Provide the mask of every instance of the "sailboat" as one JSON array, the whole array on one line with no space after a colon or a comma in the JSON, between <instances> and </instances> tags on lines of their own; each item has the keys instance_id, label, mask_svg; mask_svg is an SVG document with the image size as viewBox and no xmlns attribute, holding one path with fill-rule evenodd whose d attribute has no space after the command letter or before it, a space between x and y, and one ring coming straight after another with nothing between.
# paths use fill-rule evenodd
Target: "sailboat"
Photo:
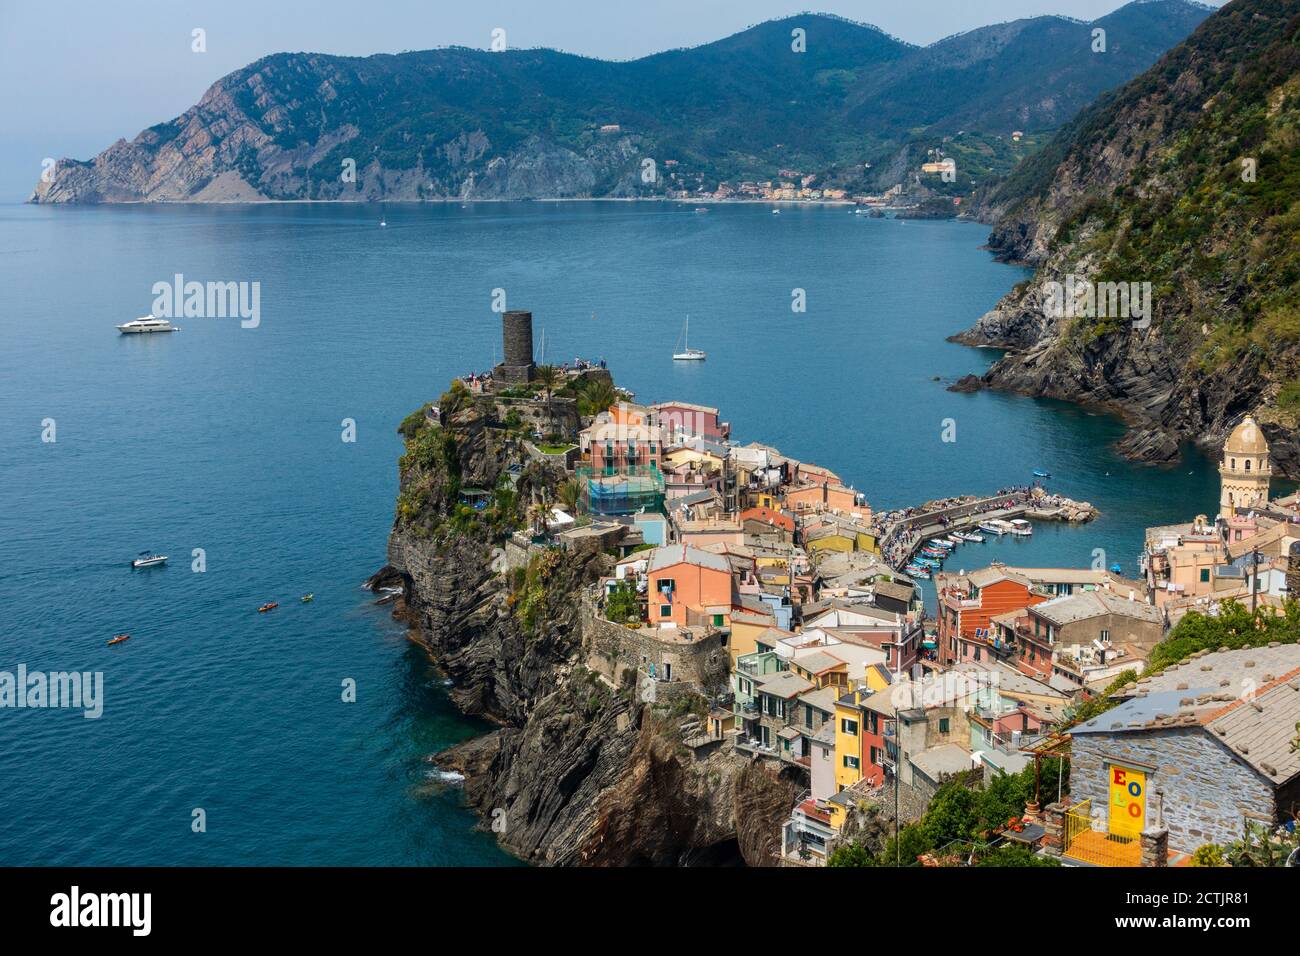
<instances>
[{"instance_id":1,"label":"sailboat","mask_svg":"<svg viewBox=\"0 0 1300 956\"><path fill-rule=\"evenodd\" d=\"M687 316L682 337L679 341L682 341L684 346L681 351L675 351L672 357L676 361L703 361L706 357L706 353L702 350L689 347L688 335L689 331L689 316Z\"/></svg>"}]
</instances>

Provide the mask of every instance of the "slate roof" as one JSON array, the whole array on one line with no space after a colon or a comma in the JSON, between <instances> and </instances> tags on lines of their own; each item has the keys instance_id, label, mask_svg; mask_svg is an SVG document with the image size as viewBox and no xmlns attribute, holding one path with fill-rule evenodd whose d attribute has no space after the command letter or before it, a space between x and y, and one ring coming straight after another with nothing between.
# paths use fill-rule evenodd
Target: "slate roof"
<instances>
[{"instance_id":1,"label":"slate roof","mask_svg":"<svg viewBox=\"0 0 1300 956\"><path fill-rule=\"evenodd\" d=\"M808 704L826 713L834 713L835 706L839 693L839 688L830 686L802 694L798 698L799 702Z\"/></svg>"},{"instance_id":2,"label":"slate roof","mask_svg":"<svg viewBox=\"0 0 1300 956\"><path fill-rule=\"evenodd\" d=\"M782 671L765 678L764 682L760 689L762 693L788 700L812 689L815 685L790 671Z\"/></svg>"},{"instance_id":3,"label":"slate roof","mask_svg":"<svg viewBox=\"0 0 1300 956\"><path fill-rule=\"evenodd\" d=\"M839 666L843 666L846 662L824 651L816 651L804 655L795 657L791 663L814 674L819 674Z\"/></svg>"},{"instance_id":4,"label":"slate roof","mask_svg":"<svg viewBox=\"0 0 1300 956\"><path fill-rule=\"evenodd\" d=\"M1300 646L1274 643L1266 647L1203 652L1129 688L1122 694L1126 699L1117 707L1071 730L1072 734L1137 732L1182 727L1200 727L1277 787L1300 775L1300 753L1290 752L1300 717Z\"/></svg>"},{"instance_id":5,"label":"slate roof","mask_svg":"<svg viewBox=\"0 0 1300 956\"><path fill-rule=\"evenodd\" d=\"M833 748L836 740L836 725L834 720L827 720L812 739L815 742L829 746Z\"/></svg>"},{"instance_id":6,"label":"slate roof","mask_svg":"<svg viewBox=\"0 0 1300 956\"><path fill-rule=\"evenodd\" d=\"M902 601L911 601L915 589L913 585L882 581L875 584L874 589L876 594Z\"/></svg>"},{"instance_id":7,"label":"slate roof","mask_svg":"<svg viewBox=\"0 0 1300 956\"><path fill-rule=\"evenodd\" d=\"M651 554L648 570L652 572L684 563L720 571L730 574L731 568L725 557L690 546L678 544L657 547Z\"/></svg>"},{"instance_id":8,"label":"slate roof","mask_svg":"<svg viewBox=\"0 0 1300 956\"><path fill-rule=\"evenodd\" d=\"M933 781L937 782L945 776L957 773L970 768L973 763L971 754L956 744L948 743L929 748L910 758L911 763Z\"/></svg>"},{"instance_id":9,"label":"slate roof","mask_svg":"<svg viewBox=\"0 0 1300 956\"><path fill-rule=\"evenodd\" d=\"M1109 614L1121 615L1135 620L1153 623L1163 623L1163 617L1160 609L1144 602L1129 599L1104 591L1090 591L1057 598L1029 607L1030 613L1061 626Z\"/></svg>"},{"instance_id":10,"label":"slate roof","mask_svg":"<svg viewBox=\"0 0 1300 956\"><path fill-rule=\"evenodd\" d=\"M1261 691L1250 701L1243 700L1235 702L1208 720L1206 726L1221 742L1272 782L1279 785L1300 774L1300 752L1293 752L1291 745L1296 736L1296 727L1300 722L1300 667Z\"/></svg>"}]
</instances>

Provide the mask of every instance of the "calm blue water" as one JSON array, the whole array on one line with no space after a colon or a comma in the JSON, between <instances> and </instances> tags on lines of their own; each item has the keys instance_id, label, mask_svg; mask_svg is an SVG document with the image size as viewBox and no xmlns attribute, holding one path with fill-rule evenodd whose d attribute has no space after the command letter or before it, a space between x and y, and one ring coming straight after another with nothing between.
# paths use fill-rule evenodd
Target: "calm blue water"
<instances>
[{"instance_id":1,"label":"calm blue water","mask_svg":"<svg viewBox=\"0 0 1300 956\"><path fill-rule=\"evenodd\" d=\"M0 710L0 863L11 864L501 864L510 862L432 774L426 755L483 729L455 712L436 676L359 585L383 560L396 486L397 422L460 373L488 368L499 356L499 317L490 310L494 288L505 289L508 307L532 309L550 361L605 357L618 381L647 401L672 397L721 407L739 439L763 441L836 470L882 508L1027 481L1033 467L1052 471L1054 489L1098 504L1105 516L1083 529L1040 525L1032 539L971 547L962 563L1089 564L1097 547L1132 573L1143 527L1214 510L1217 477L1200 458L1166 472L1128 464L1109 452L1118 424L1064 405L990 394L952 395L944 384L986 366L992 355L946 343L1027 273L990 260L979 225L868 220L836 209L719 207L706 215L668 204L539 203L510 205L53 208L0 206L0 670L103 670L105 715L96 722L70 711ZM243 330L235 319L180 319L177 336L119 337L113 325L150 311L153 284L180 272L188 279L261 282L261 327ZM707 363L675 366L669 358L688 312L692 345L708 350ZM144 547L171 554L167 568L132 572L127 560ZM340 702L340 681L357 680L358 702ZM207 573L190 572L191 549L206 549ZM193 808L207 810L208 832L191 833ZM356 419L357 442L340 441L342 418ZM941 442L944 418L956 419L957 442ZM42 420L55 419L58 441L42 443ZM806 290L807 312L791 312L793 289ZM103 642L125 630L134 638L116 649ZM283 607L265 616L254 609L272 599Z\"/></svg>"}]
</instances>

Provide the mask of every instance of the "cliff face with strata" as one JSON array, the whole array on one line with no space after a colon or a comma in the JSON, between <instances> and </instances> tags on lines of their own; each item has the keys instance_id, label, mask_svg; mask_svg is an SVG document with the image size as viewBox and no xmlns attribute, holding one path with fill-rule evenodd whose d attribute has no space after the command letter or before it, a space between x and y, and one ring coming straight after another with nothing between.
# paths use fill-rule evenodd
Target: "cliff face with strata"
<instances>
[{"instance_id":1,"label":"cliff face with strata","mask_svg":"<svg viewBox=\"0 0 1300 956\"><path fill-rule=\"evenodd\" d=\"M400 118L401 103L424 94L429 110L439 111L433 88L441 83L492 82L491 74L465 51L446 51L444 64L414 59L403 71L391 56L356 60L311 54L279 54L219 79L194 106L175 119L147 129L130 142L121 139L89 161L60 159L49 178L38 183L30 199L38 203L203 202L247 202L271 200L507 200L539 197L632 196L640 193L638 137L628 135L559 137L543 129L525 135L506 124L443 113L418 135L413 129L422 122Z\"/></svg>"},{"instance_id":2,"label":"cliff face with strata","mask_svg":"<svg viewBox=\"0 0 1300 956\"><path fill-rule=\"evenodd\" d=\"M586 668L591 648L584 645L582 588L610 569L612 559L600 551L579 555L548 549L508 568L499 528L524 517L529 499L548 499L563 475L533 462L523 471L513 503L503 493L474 518L456 514L457 487L499 488L501 475L520 453L493 425L483 407L444 399L446 426L408 426L397 518L389 543L389 565L374 577L372 586L402 586L396 612L451 680L450 697L463 711L498 723L498 730L435 756L439 767L464 772L466 798L506 849L528 862L546 865L608 865L773 864L781 821L787 816L799 788L759 767L747 769L727 751L696 759L682 743L683 714L639 701L634 680L616 687Z\"/></svg>"},{"instance_id":3,"label":"cliff face with strata","mask_svg":"<svg viewBox=\"0 0 1300 956\"><path fill-rule=\"evenodd\" d=\"M1036 277L1018 286L956 341L1009 350L982 378L983 386L1103 406L1122 414L1132 426L1119 449L1133 458L1157 462L1174 461L1181 443L1194 442L1215 456L1227 432L1248 412L1262 423L1280 473L1300 477L1300 295L1300 256L1295 251L1300 189L1300 3L1295 0L1234 0L1140 77L1088 110L998 189L982 196L976 213L995 220L989 246L1002 257L1038 266ZM1150 283L1151 321L1110 308L1071 317L1046 307L1052 283L1064 284L1072 276L1090 283Z\"/></svg>"}]
</instances>

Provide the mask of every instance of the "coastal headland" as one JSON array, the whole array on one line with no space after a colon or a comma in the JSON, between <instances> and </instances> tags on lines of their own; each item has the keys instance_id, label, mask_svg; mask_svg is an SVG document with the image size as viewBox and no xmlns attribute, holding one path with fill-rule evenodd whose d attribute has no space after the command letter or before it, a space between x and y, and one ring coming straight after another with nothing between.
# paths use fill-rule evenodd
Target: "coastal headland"
<instances>
[{"instance_id":1,"label":"coastal headland","mask_svg":"<svg viewBox=\"0 0 1300 956\"><path fill-rule=\"evenodd\" d=\"M864 498L827 468L794 460L759 442L739 445L716 410L679 402L639 405L596 363L540 369L531 363L530 313L508 313L503 322L503 363L487 375L469 375L404 421L400 487L386 565L367 586L397 592L393 612L448 677L450 698L463 711L499 725L493 732L433 756L439 769L463 773L465 797L505 848L525 861L546 865L781 864L783 825L809 788L807 758L792 759L749 740L741 724L751 704L738 701L730 683L755 649L755 629L786 637L862 585L904 596L890 611L871 606L920 650L928 625L904 567L937 535L1015 519L1085 521L1097 514L1093 506L1053 495L1037 485L943 499L912 508L874 514ZM682 570L671 580L677 596L657 605L667 586L653 568L666 562L714 576L718 595L693 594L689 608Z\"/></svg>"}]
</instances>

